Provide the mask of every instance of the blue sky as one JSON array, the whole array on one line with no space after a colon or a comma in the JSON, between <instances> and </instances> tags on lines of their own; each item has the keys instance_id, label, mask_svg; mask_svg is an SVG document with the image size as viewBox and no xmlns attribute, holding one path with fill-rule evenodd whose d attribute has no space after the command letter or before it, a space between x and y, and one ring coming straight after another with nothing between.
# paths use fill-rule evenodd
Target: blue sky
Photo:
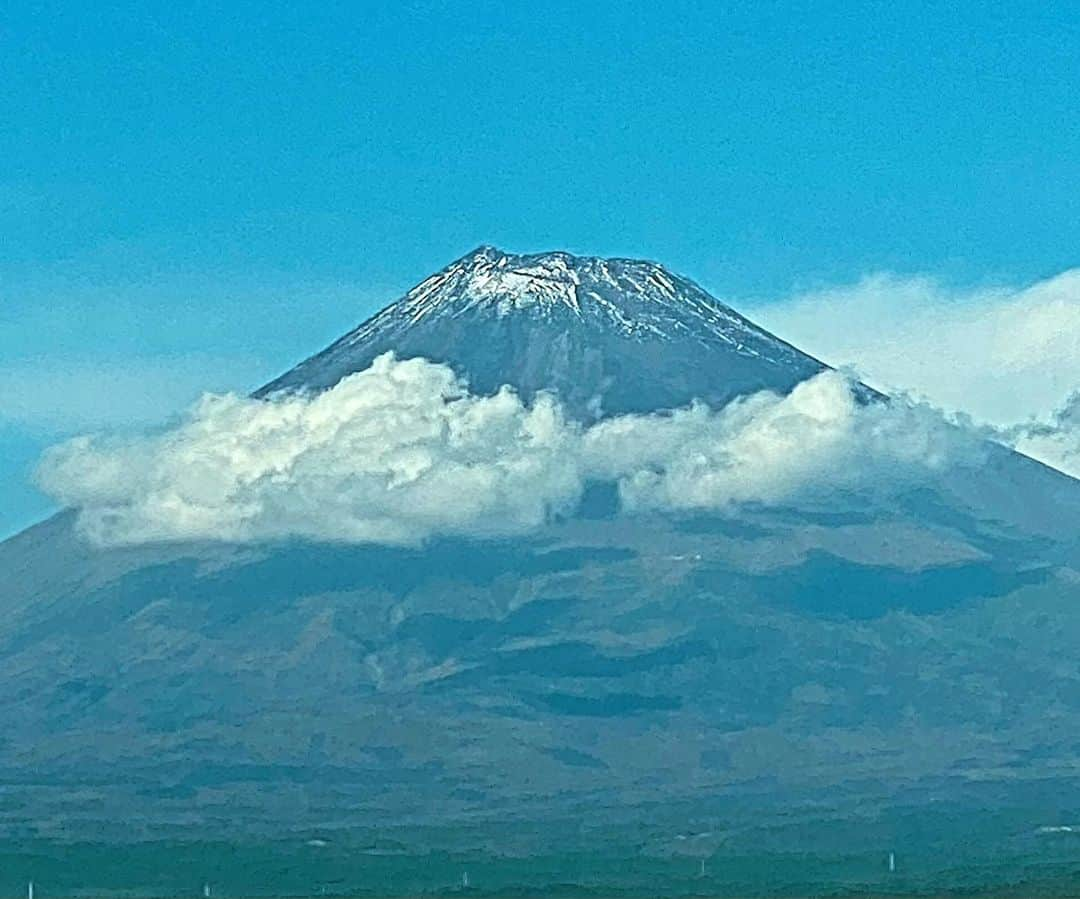
<instances>
[{"instance_id":1,"label":"blue sky","mask_svg":"<svg viewBox=\"0 0 1080 899\"><path fill-rule=\"evenodd\" d=\"M933 278L942 303L987 303L989 285L1031 285L1076 266L1080 236L1077 21L1064 4L548 3L263 4L10 4L0 16L0 479L0 536L46 515L51 505L30 485L29 472L41 447L84 429L144 427L173 413L204 389L251 389L337 336L431 271L483 242L518 251L550 249L656 258L738 305L757 309L885 272Z\"/></svg>"}]
</instances>

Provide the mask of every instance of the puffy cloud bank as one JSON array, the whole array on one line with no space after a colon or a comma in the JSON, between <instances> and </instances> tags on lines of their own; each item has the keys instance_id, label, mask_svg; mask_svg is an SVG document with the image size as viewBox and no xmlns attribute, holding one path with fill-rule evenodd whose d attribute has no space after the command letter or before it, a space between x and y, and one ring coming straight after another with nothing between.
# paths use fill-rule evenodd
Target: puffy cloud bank
<instances>
[{"instance_id":1,"label":"puffy cloud bank","mask_svg":"<svg viewBox=\"0 0 1080 899\"><path fill-rule=\"evenodd\" d=\"M232 395L206 396L175 427L136 439L81 437L49 450L39 469L39 483L62 504L77 508L83 534L102 545L193 539L248 541L293 537L338 541L410 544L438 535L505 536L530 531L556 515L572 513L589 481L617 481L624 511L732 508L741 503L789 503L839 490L884 491L971 458L978 442L927 407L904 402L864 405L857 402L845 377L830 371L805 382L786 397L766 392L743 398L716 412L700 404L669 413L617 417L586 428L565 418L556 399L546 395L527 405L509 388L490 396L473 396L448 367L419 359L401 361L388 354L327 392L312 396L282 396L266 401Z\"/></svg>"},{"instance_id":2,"label":"puffy cloud bank","mask_svg":"<svg viewBox=\"0 0 1080 899\"><path fill-rule=\"evenodd\" d=\"M78 438L47 452L39 473L40 484L63 504L78 507L85 534L105 544L192 538L251 540L297 535L321 539L402 543L439 533L481 535L514 533L540 525L550 513L575 503L580 488L574 446L577 437L552 399L542 399L528 409L509 389L488 397L470 396L449 368L419 360L398 361L388 354L331 390L313 397L287 396L264 402L234 395L205 396L178 427L134 442Z\"/></svg>"},{"instance_id":3,"label":"puffy cloud bank","mask_svg":"<svg viewBox=\"0 0 1080 899\"><path fill-rule=\"evenodd\" d=\"M742 398L715 412L701 403L666 414L621 416L592 427L584 434L585 464L591 477L618 481L623 506L630 510L726 509L741 503L779 504L820 497L836 491L890 492L954 464L971 464L982 457L981 449L972 436L927 406L903 401L865 405L855 399L850 381L839 372L825 372L800 384L786 397L768 391Z\"/></svg>"}]
</instances>

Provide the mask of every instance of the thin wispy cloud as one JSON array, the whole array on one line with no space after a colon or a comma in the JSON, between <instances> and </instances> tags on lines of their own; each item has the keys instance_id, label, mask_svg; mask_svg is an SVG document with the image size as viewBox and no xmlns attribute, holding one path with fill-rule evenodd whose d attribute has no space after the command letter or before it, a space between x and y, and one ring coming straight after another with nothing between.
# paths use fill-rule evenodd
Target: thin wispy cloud
<instances>
[{"instance_id":1,"label":"thin wispy cloud","mask_svg":"<svg viewBox=\"0 0 1080 899\"><path fill-rule=\"evenodd\" d=\"M889 274L868 275L855 284L817 291L753 309L752 316L766 327L832 365L853 365L863 379L887 391L900 390L918 393L941 407L964 412L983 423L1005 428L1033 419L1047 421L1080 386L1080 268L1026 286L955 290L931 278L906 278Z\"/></svg>"},{"instance_id":2,"label":"thin wispy cloud","mask_svg":"<svg viewBox=\"0 0 1080 899\"><path fill-rule=\"evenodd\" d=\"M220 357L207 354L186 354L151 357L133 357L122 360L82 359L62 356L25 359L0 365L0 422L32 434L55 437L80 431L142 428L161 423L184 410L213 384L218 389L239 389L256 382L263 365L259 360L240 357Z\"/></svg>"},{"instance_id":3,"label":"thin wispy cloud","mask_svg":"<svg viewBox=\"0 0 1080 899\"><path fill-rule=\"evenodd\" d=\"M1064 405L1046 420L1029 422L999 431L999 437L1020 451L1080 480L1080 392L1073 394Z\"/></svg>"}]
</instances>

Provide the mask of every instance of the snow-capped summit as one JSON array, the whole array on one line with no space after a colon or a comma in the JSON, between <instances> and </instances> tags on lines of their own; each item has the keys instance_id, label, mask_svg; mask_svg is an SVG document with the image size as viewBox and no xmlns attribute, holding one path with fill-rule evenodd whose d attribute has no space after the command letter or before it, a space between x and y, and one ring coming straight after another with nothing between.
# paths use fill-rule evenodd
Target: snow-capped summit
<instances>
[{"instance_id":1,"label":"snow-capped summit","mask_svg":"<svg viewBox=\"0 0 1080 899\"><path fill-rule=\"evenodd\" d=\"M481 246L410 290L395 307L415 321L433 314L459 315L470 310L482 310L501 316L523 312L548 317L568 310L576 316L606 318L614 329L663 339L671 330L677 331L679 317L694 316L720 339L733 341L751 324L689 281L673 274L657 263L638 260L579 257L563 251L527 255L509 254L491 246Z\"/></svg>"},{"instance_id":2,"label":"snow-capped summit","mask_svg":"<svg viewBox=\"0 0 1080 899\"><path fill-rule=\"evenodd\" d=\"M482 246L442 271L430 277L409 292L406 305L417 319L436 311L457 299L464 298L466 307L493 306L499 315L531 307L542 310L563 305L580 312L580 299L578 291L582 281L575 258L567 253L561 252L530 256L513 256L490 246Z\"/></svg>"},{"instance_id":3,"label":"snow-capped summit","mask_svg":"<svg viewBox=\"0 0 1080 899\"><path fill-rule=\"evenodd\" d=\"M509 383L527 396L544 389L557 391L571 413L585 419L604 414L671 408L698 399L720 406L738 395L761 389L789 390L798 382L822 370L826 366L760 328L688 280L651 261L576 256L566 252L518 255L483 245L418 284L398 300L340 340L260 390L258 396L284 390L320 390L367 366L380 354L392 349L401 357L421 356L453 366L478 391L489 392Z\"/></svg>"},{"instance_id":4,"label":"snow-capped summit","mask_svg":"<svg viewBox=\"0 0 1080 899\"><path fill-rule=\"evenodd\" d=\"M618 326L632 330L642 323L622 312L621 307L637 305L636 312L646 312L650 305L661 307L693 298L695 286L672 275L658 264L633 260L578 257L563 251L525 255L509 254L490 246L482 246L418 285L407 294L402 305L417 319L449 309L456 315L468 309L486 308L501 316L526 310L543 315L565 308L578 315L596 314L610 316Z\"/></svg>"}]
</instances>

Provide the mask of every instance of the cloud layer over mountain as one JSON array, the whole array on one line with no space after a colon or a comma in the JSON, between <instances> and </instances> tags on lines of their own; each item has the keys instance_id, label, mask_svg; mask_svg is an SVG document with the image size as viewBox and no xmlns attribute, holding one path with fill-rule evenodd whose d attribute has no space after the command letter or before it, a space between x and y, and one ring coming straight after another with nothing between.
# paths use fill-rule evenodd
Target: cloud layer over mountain
<instances>
[{"instance_id":1,"label":"cloud layer over mountain","mask_svg":"<svg viewBox=\"0 0 1080 899\"><path fill-rule=\"evenodd\" d=\"M804 382L786 397L766 392L744 398L717 412L699 404L670 413L617 417L586 428L565 418L555 397L542 396L529 406L508 388L489 396L474 396L448 367L419 359L401 361L388 354L327 392L311 396L283 395L268 401L229 395L204 397L176 426L136 439L81 437L49 450L38 472L41 485L62 504L79 508L83 534L103 545L182 539L259 540L295 536L321 540L407 544L438 535L501 536L522 533L575 508L587 483L601 479L618 482L623 510L727 509L745 502L788 503L838 490L887 491L947 467L978 459L978 441L928 408L904 402L860 405L845 377L831 371Z\"/></svg>"}]
</instances>

